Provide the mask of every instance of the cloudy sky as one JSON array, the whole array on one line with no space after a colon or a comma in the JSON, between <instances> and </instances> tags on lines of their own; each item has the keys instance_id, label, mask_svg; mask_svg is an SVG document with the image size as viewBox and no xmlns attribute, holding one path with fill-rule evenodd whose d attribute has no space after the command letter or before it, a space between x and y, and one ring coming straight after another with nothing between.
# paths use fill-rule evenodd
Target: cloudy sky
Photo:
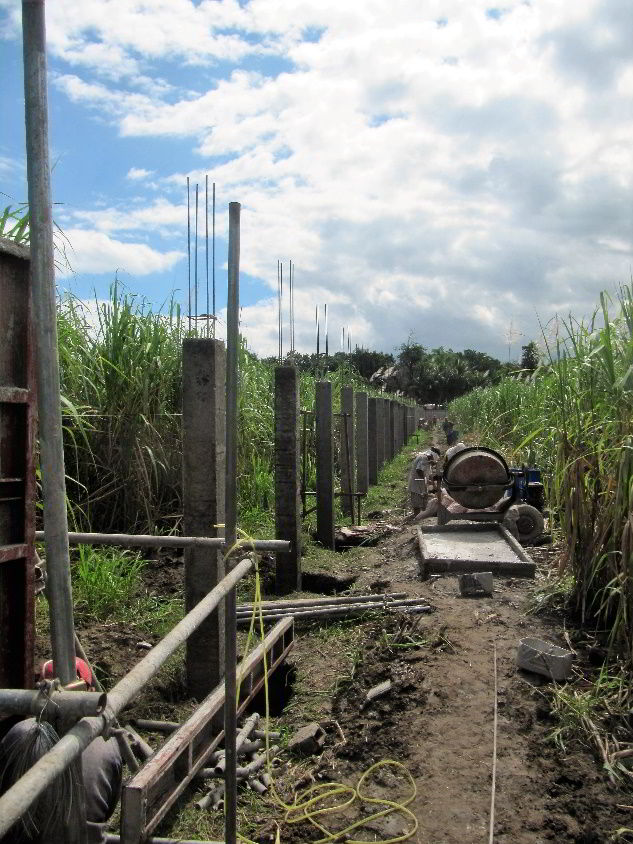
<instances>
[{"instance_id":1,"label":"cloudy sky","mask_svg":"<svg viewBox=\"0 0 633 844\"><path fill-rule=\"evenodd\" d=\"M186 308L188 294L186 177L200 184L202 216L205 174L217 189L217 310L225 305L227 208L230 201L242 202L242 320L250 347L263 354L277 350L277 261L295 261L296 342L299 350L314 350L314 308L328 302L331 348L338 349L342 325L350 328L354 343L391 352L412 334L423 345L477 348L507 358L509 340L513 358L555 313L583 315L593 310L600 290L630 280L633 266L633 9L629 0L510 0L496 7L483 0L56 0L47 4L50 88L49 92L55 216L70 241L73 272L58 280L82 297L105 296L115 271L128 289L160 305L173 291ZM0 0L0 111L0 191L0 206L26 198L20 9L19 0ZM200 242L201 310L205 304L204 241Z\"/></svg>"}]
</instances>

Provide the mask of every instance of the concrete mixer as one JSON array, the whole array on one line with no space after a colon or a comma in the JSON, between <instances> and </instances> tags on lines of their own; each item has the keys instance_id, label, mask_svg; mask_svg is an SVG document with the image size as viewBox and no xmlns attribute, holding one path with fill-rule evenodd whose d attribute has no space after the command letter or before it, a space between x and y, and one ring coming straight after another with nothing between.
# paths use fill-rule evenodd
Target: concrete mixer
<instances>
[{"instance_id":1,"label":"concrete mixer","mask_svg":"<svg viewBox=\"0 0 633 844\"><path fill-rule=\"evenodd\" d=\"M542 512L544 504L543 486L539 470L525 467L509 468L502 455L491 449L477 446L463 449L446 461L438 484L438 524L445 524L454 519L487 522L502 522L509 516L508 511L513 504L519 541L523 543L531 541L543 533L544 523Z\"/></svg>"}]
</instances>

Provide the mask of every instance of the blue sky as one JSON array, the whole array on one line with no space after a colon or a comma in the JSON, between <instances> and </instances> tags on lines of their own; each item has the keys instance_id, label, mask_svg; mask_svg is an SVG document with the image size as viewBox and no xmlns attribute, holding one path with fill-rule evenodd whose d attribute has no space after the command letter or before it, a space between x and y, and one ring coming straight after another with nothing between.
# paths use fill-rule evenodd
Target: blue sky
<instances>
[{"instance_id":1,"label":"blue sky","mask_svg":"<svg viewBox=\"0 0 633 844\"><path fill-rule=\"evenodd\" d=\"M632 266L633 18L628 0L530 0L495 6L479 0L357 0L283 3L279 0L83 0L48 2L49 94L55 216L70 240L73 273L59 274L59 285L85 298L105 296L115 272L130 290L159 305L173 293L187 307L186 176L203 188L205 174L217 184L217 296L220 312L225 300L227 204L242 202L242 319L249 346L264 355L277 351L276 260L295 261L296 347L313 350L315 305L328 304L332 348L337 348L341 324L350 328L354 342L391 352L412 334L423 345L479 348L505 358L510 340L514 354L558 313L588 314L600 293L630 279ZM0 107L4 116L0 138L0 189L17 202L26 197L20 11L18 0L0 0ZM204 245L201 238L200 273L204 289Z\"/></svg>"}]
</instances>

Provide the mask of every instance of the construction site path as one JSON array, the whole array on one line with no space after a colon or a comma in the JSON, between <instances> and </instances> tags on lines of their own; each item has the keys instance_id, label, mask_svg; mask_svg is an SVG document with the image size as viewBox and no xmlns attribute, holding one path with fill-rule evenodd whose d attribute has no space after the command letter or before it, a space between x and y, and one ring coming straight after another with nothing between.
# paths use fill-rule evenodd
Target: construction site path
<instances>
[{"instance_id":1,"label":"construction site path","mask_svg":"<svg viewBox=\"0 0 633 844\"><path fill-rule=\"evenodd\" d=\"M488 841L493 757L494 654L497 650L498 714L496 794L494 841L498 844L535 844L551 841L589 843L611 841L614 829L631 824L632 812L616 804L631 804L631 797L610 784L591 750L571 741L565 755L552 740L554 725L549 694L537 677L516 670L517 643L523 636L538 636L565 646L563 619L548 619L526 613L527 602L538 581L496 578L494 596L485 598L461 598L456 575L421 580L415 526L406 526L374 548L364 559L355 589L367 589L379 574L389 591L405 591L411 596L422 596L437 608L435 614L423 618L419 631L427 646L396 654L391 665L374 665L367 657L359 667L354 688L346 690L334 704L334 711L348 737L348 747L339 755L338 775L350 778L382 755L402 760L414 776L418 794L411 806L420 824L415 840L435 844L467 844ZM358 703L368 686L390 675L407 674L406 682L395 682L393 692L359 715ZM378 841L403 830L402 820L391 816L374 826ZM534 556L544 571L556 550L535 548Z\"/></svg>"}]
</instances>

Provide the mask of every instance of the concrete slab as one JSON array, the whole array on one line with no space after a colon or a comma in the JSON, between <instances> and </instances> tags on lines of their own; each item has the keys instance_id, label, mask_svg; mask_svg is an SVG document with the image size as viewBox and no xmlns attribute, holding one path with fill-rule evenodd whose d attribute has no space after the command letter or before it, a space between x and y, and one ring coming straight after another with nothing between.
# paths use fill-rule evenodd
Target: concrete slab
<instances>
[{"instance_id":1,"label":"concrete slab","mask_svg":"<svg viewBox=\"0 0 633 844\"><path fill-rule=\"evenodd\" d=\"M418 540L422 562L423 575L440 572L463 573L482 571L490 571L497 575L521 577L534 577L536 567L534 562L527 553L503 526L496 524L468 524L464 525L435 525L418 529Z\"/></svg>"}]
</instances>

